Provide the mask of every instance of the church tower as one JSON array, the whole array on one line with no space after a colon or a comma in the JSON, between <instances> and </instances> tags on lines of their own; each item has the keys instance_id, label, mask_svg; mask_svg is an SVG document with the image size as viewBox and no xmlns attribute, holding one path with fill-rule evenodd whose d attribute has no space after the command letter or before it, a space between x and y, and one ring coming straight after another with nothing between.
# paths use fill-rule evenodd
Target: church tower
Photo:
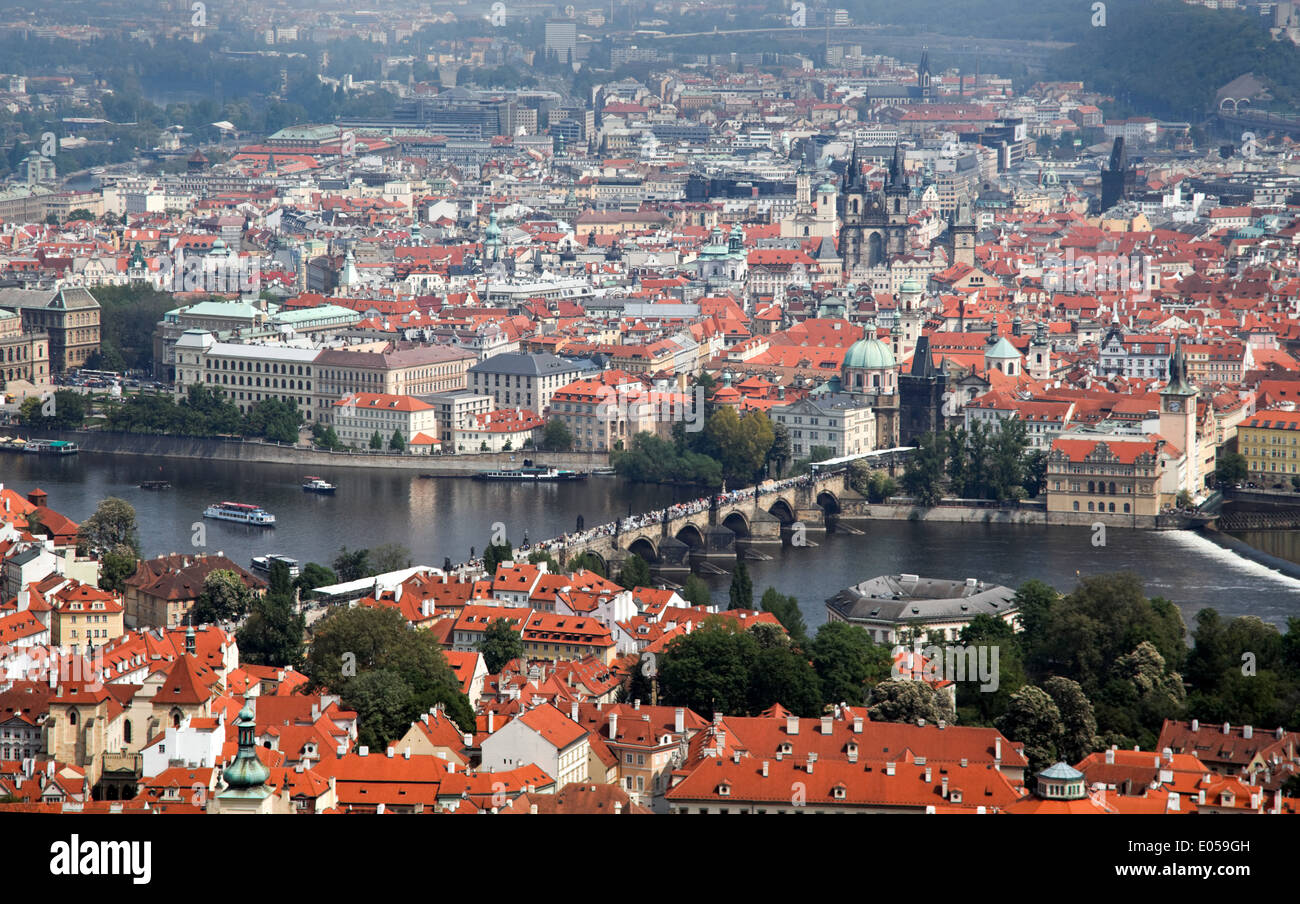
<instances>
[{"instance_id":1,"label":"church tower","mask_svg":"<svg viewBox=\"0 0 1300 904\"><path fill-rule=\"evenodd\" d=\"M1046 324L1040 321L1036 327L1034 336L1029 346L1028 363L1028 368L1031 378L1037 381L1046 381L1052 373L1051 346L1048 336Z\"/></svg>"},{"instance_id":2,"label":"church tower","mask_svg":"<svg viewBox=\"0 0 1300 904\"><path fill-rule=\"evenodd\" d=\"M931 103L933 98L932 91L931 75L929 67L928 54L928 48L923 48L918 66L918 87L922 103Z\"/></svg>"},{"instance_id":3,"label":"church tower","mask_svg":"<svg viewBox=\"0 0 1300 904\"><path fill-rule=\"evenodd\" d=\"M962 199L958 206L956 216L949 224L951 263L955 264L960 263L975 267L975 238L976 230L969 200Z\"/></svg>"},{"instance_id":4,"label":"church tower","mask_svg":"<svg viewBox=\"0 0 1300 904\"><path fill-rule=\"evenodd\" d=\"M1184 485L1178 487L1193 493L1199 488L1199 456L1197 446L1197 399L1200 392L1188 382L1185 358L1182 347L1182 339L1180 335L1176 340L1169 367L1169 379L1167 385L1160 391L1161 403L1159 419L1160 434L1170 442L1177 445L1186 456L1186 469Z\"/></svg>"}]
</instances>

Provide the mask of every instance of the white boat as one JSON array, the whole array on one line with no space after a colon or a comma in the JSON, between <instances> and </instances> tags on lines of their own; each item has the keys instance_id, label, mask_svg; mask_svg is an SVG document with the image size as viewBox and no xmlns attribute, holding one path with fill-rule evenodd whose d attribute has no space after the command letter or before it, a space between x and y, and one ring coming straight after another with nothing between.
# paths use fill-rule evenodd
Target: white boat
<instances>
[{"instance_id":1,"label":"white boat","mask_svg":"<svg viewBox=\"0 0 1300 904\"><path fill-rule=\"evenodd\" d=\"M336 486L318 477L307 476L301 487L305 491L327 494L335 493Z\"/></svg>"},{"instance_id":2,"label":"white boat","mask_svg":"<svg viewBox=\"0 0 1300 904\"><path fill-rule=\"evenodd\" d=\"M204 512L204 517L258 526L274 527L276 522L275 516L255 505L230 502L222 502L209 506Z\"/></svg>"},{"instance_id":3,"label":"white boat","mask_svg":"<svg viewBox=\"0 0 1300 904\"><path fill-rule=\"evenodd\" d=\"M268 554L264 556L256 556L252 558L251 563L254 570L268 574L273 564L277 562L284 563L288 567L290 578L297 578L300 574L300 567L297 560L281 554Z\"/></svg>"}]
</instances>

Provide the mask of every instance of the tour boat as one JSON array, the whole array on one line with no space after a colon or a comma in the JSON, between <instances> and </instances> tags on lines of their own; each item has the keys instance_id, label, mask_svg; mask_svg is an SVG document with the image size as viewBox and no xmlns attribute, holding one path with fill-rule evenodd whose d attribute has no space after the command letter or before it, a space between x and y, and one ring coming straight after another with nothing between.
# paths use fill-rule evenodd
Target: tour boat
<instances>
[{"instance_id":1,"label":"tour boat","mask_svg":"<svg viewBox=\"0 0 1300 904\"><path fill-rule=\"evenodd\" d=\"M300 567L297 560L281 554L269 554L262 556L256 556L251 559L252 568L256 571L269 574L273 564L277 562L284 563L288 567L290 578L297 578L300 574Z\"/></svg>"},{"instance_id":2,"label":"tour boat","mask_svg":"<svg viewBox=\"0 0 1300 904\"><path fill-rule=\"evenodd\" d=\"M54 454L63 455L76 454L79 450L75 442L38 440L28 440L24 447L24 452L31 453Z\"/></svg>"},{"instance_id":3,"label":"tour boat","mask_svg":"<svg viewBox=\"0 0 1300 904\"><path fill-rule=\"evenodd\" d=\"M331 484L319 477L308 476L303 479L307 481L301 485L304 491L328 494L334 493L337 489L335 485Z\"/></svg>"},{"instance_id":4,"label":"tour boat","mask_svg":"<svg viewBox=\"0 0 1300 904\"><path fill-rule=\"evenodd\" d=\"M227 501L211 505L204 512L205 517L257 526L274 527L276 522L275 516L255 505L231 502Z\"/></svg>"},{"instance_id":5,"label":"tour boat","mask_svg":"<svg viewBox=\"0 0 1300 904\"><path fill-rule=\"evenodd\" d=\"M495 480L537 482L580 480L585 480L588 474L564 469L533 467L522 467L524 468L482 471L475 474L474 478L480 480Z\"/></svg>"},{"instance_id":6,"label":"tour boat","mask_svg":"<svg viewBox=\"0 0 1300 904\"><path fill-rule=\"evenodd\" d=\"M151 480L142 482L139 486L143 489L154 490L161 490L170 489L171 487L170 482L163 480Z\"/></svg>"}]
</instances>

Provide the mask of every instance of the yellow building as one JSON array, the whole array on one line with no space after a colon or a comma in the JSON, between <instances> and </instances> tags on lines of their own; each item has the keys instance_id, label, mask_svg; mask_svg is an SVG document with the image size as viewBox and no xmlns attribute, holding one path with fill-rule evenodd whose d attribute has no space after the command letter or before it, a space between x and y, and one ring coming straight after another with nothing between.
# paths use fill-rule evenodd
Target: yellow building
<instances>
[{"instance_id":1,"label":"yellow building","mask_svg":"<svg viewBox=\"0 0 1300 904\"><path fill-rule=\"evenodd\" d=\"M1269 487L1280 485L1288 489L1293 476L1300 475L1300 411L1263 411L1249 418L1238 427L1238 450L1246 459L1250 481Z\"/></svg>"},{"instance_id":2,"label":"yellow building","mask_svg":"<svg viewBox=\"0 0 1300 904\"><path fill-rule=\"evenodd\" d=\"M124 634L124 606L120 595L71 580L62 588L48 595L48 601L52 608L52 636L54 644L69 647L72 653L87 653L95 647L102 646Z\"/></svg>"}]
</instances>

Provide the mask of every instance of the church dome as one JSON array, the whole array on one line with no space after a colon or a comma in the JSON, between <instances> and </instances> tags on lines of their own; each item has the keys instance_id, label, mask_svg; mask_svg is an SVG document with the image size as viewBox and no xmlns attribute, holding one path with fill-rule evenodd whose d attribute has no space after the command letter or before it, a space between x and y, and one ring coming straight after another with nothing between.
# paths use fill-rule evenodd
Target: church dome
<instances>
[{"instance_id":1,"label":"church dome","mask_svg":"<svg viewBox=\"0 0 1300 904\"><path fill-rule=\"evenodd\" d=\"M895 360L891 349L886 343L874 338L870 338L857 341L851 346L845 356L843 363L843 368L882 369L895 367Z\"/></svg>"},{"instance_id":2,"label":"church dome","mask_svg":"<svg viewBox=\"0 0 1300 904\"><path fill-rule=\"evenodd\" d=\"M838 190L828 182L821 185L817 190L817 194L834 193Z\"/></svg>"},{"instance_id":3,"label":"church dome","mask_svg":"<svg viewBox=\"0 0 1300 904\"><path fill-rule=\"evenodd\" d=\"M1005 337L1001 337L985 354L986 358L997 360L1009 360L1018 359L1022 356L1015 348Z\"/></svg>"}]
</instances>

